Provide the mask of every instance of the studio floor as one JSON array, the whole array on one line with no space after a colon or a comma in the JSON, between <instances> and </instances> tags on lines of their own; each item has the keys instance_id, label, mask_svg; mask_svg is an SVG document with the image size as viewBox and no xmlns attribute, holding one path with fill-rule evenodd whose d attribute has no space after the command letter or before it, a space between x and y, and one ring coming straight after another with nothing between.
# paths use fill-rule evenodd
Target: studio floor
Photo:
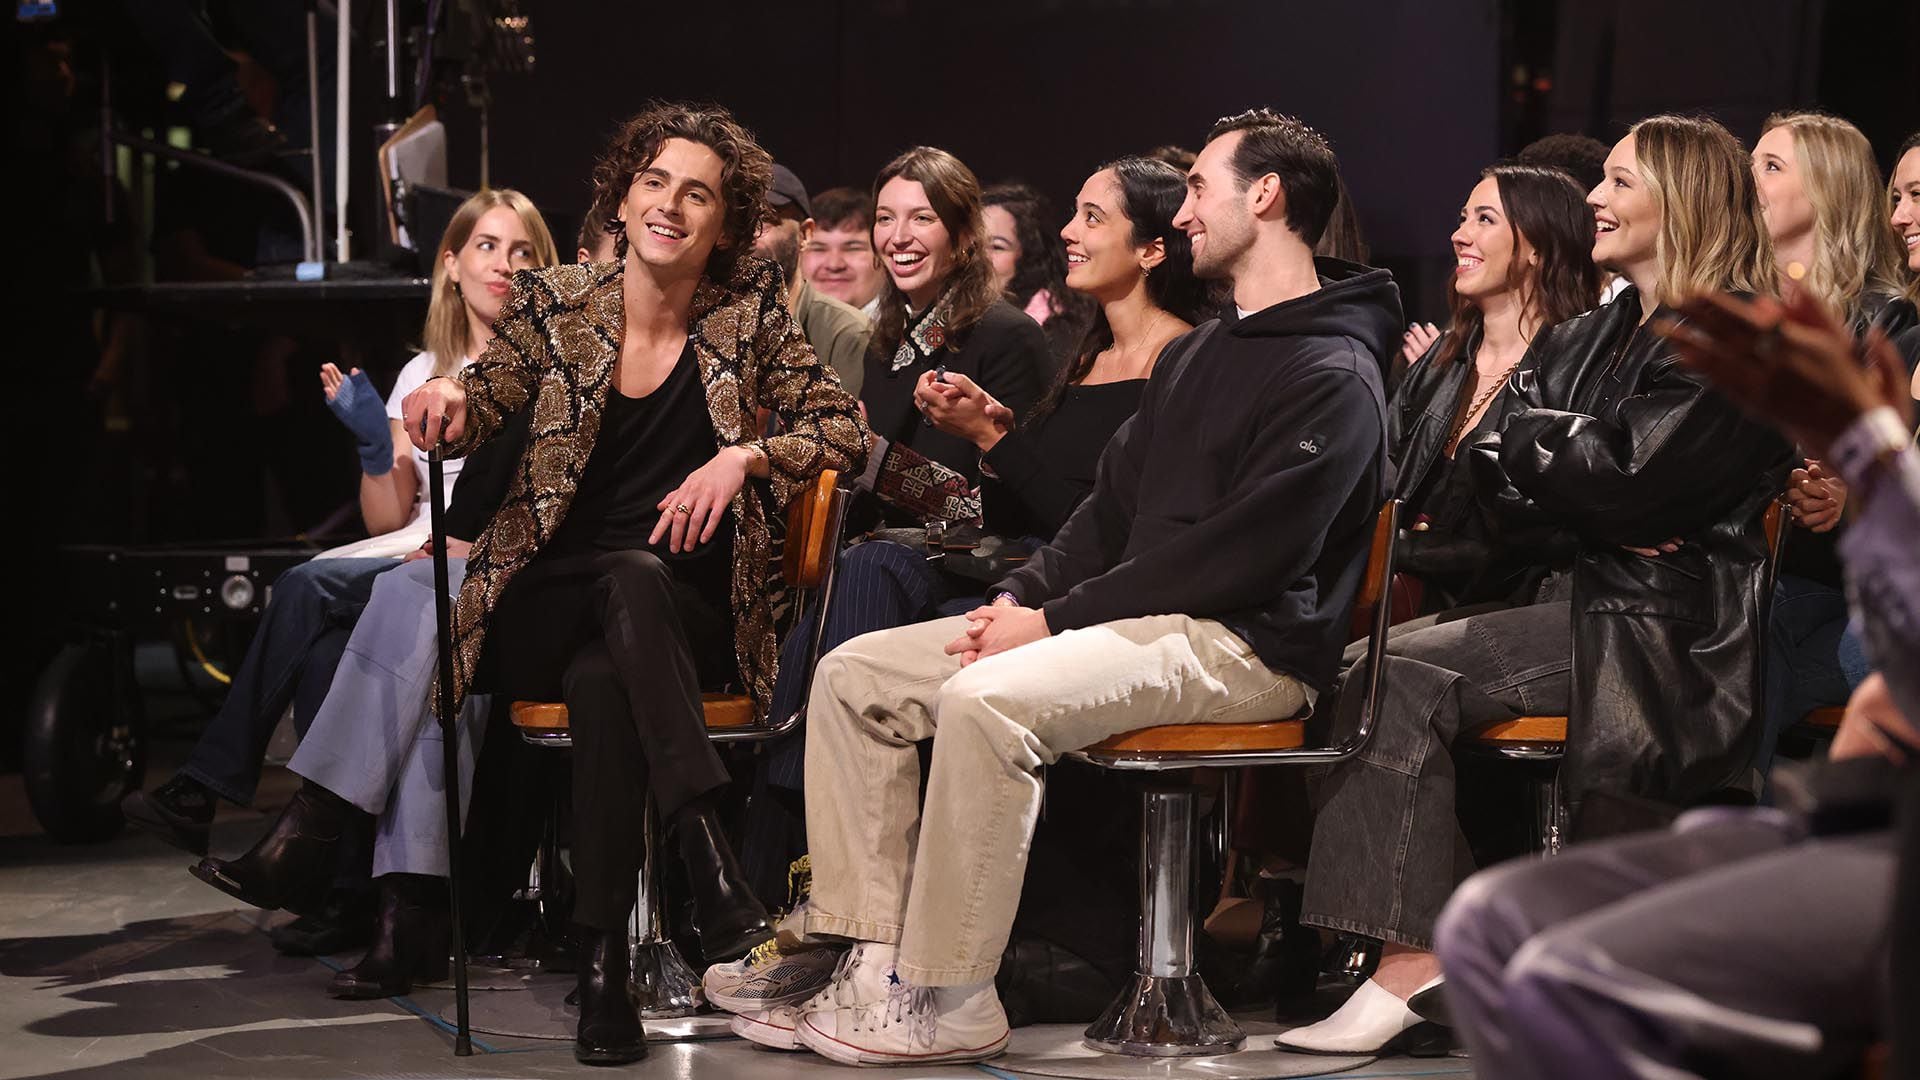
<instances>
[{"instance_id":1,"label":"studio floor","mask_svg":"<svg viewBox=\"0 0 1920 1080\"><path fill-rule=\"evenodd\" d=\"M453 1057L450 1027L439 1017L451 1004L451 991L424 988L409 998L367 1003L334 1001L322 992L336 960L285 958L271 948L265 931L288 916L243 907L185 873L188 857L147 836L126 834L108 844L67 848L20 827L18 776L0 777L0 901L0 1078L25 1077L329 1077L530 1077L607 1075L574 1063L568 1041L477 1034L472 1058ZM1017 1030L1010 1054L989 1065L889 1070L892 1077L1197 1076L1471 1077L1467 1062L1456 1059L1312 1059L1275 1053L1269 1037L1275 1026L1248 1015L1249 1050L1235 1056L1163 1062L1116 1059L1079 1048L1077 1027L1045 1026ZM655 1045L647 1060L617 1072L642 1077L755 1079L845 1073L812 1056L771 1052L732 1038ZM557 1012L566 977L549 976L524 991L476 990L475 1014L520 1014L505 999L525 1000L525 1015ZM213 838L215 852L239 852L265 824L260 814L224 813Z\"/></svg>"}]
</instances>

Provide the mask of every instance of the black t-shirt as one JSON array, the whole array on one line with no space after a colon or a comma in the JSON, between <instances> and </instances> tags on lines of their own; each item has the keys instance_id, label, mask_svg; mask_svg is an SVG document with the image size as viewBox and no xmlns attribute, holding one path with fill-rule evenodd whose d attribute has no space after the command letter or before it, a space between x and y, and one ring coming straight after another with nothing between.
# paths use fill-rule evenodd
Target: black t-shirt
<instances>
[{"instance_id":1,"label":"black t-shirt","mask_svg":"<svg viewBox=\"0 0 1920 1080\"><path fill-rule=\"evenodd\" d=\"M1034 424L1008 433L984 457L991 474L982 478L983 513L987 530L1004 537L1050 539L1094 485L1099 459L1116 430L1136 411L1148 380L1134 379L1088 385L1069 385L1054 411Z\"/></svg>"},{"instance_id":2,"label":"black t-shirt","mask_svg":"<svg viewBox=\"0 0 1920 1080\"><path fill-rule=\"evenodd\" d=\"M610 391L596 441L567 515L546 550L558 555L594 551L647 550L670 562L717 559L723 565L730 561L732 530L731 514L725 514L713 539L692 552L670 553L665 542L649 546L648 539L662 513L656 505L713 456L718 445L690 341L665 381L649 395L636 398Z\"/></svg>"}]
</instances>

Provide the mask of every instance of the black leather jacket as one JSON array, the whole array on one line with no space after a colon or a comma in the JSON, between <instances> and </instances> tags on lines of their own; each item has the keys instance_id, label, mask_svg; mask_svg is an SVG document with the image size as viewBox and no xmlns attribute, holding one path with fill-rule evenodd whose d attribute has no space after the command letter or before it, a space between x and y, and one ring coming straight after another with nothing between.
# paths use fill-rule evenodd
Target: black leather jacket
<instances>
[{"instance_id":1,"label":"black leather jacket","mask_svg":"<svg viewBox=\"0 0 1920 1080\"><path fill-rule=\"evenodd\" d=\"M1392 495L1405 503L1395 559L1398 570L1418 577L1425 588L1420 607L1424 614L1487 601L1527 602L1544 571L1538 549L1532 548L1517 558L1494 540L1481 515L1473 512L1449 527L1411 528L1428 510L1415 499L1436 469L1445 465L1445 445L1466 387L1473 381L1479 337L1477 332L1450 361L1437 359L1447 340L1444 335L1407 371L1395 389L1389 409L1389 445L1394 471ZM1509 386L1498 392L1488 408L1488 429L1497 431L1516 400ZM1457 456L1455 467L1470 468L1464 448Z\"/></svg>"},{"instance_id":2,"label":"black leather jacket","mask_svg":"<svg viewBox=\"0 0 1920 1080\"><path fill-rule=\"evenodd\" d=\"M1629 288L1614 302L1541 333L1513 379L1516 404L1502 431L1477 440L1471 455L1482 503L1506 543L1535 543L1570 535L1577 548L1572 571L1573 664L1570 724L1562 780L1570 810L1595 791L1607 791L1683 805L1709 799L1726 789L1757 789L1751 763L1761 730L1760 664L1767 616L1765 507L1782 489L1793 452L1788 442L1682 368L1665 342L1641 328L1638 293ZM1680 551L1655 558L1636 556L1621 545L1652 546L1675 536L1685 541Z\"/></svg>"}]
</instances>

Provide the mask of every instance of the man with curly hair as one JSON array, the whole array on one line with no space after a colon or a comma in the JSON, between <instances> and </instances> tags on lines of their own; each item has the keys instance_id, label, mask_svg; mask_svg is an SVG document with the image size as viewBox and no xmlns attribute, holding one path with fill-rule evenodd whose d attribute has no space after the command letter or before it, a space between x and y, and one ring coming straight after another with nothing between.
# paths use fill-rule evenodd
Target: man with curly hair
<instances>
[{"instance_id":1,"label":"man with curly hair","mask_svg":"<svg viewBox=\"0 0 1920 1080\"><path fill-rule=\"evenodd\" d=\"M720 107L655 104L623 126L596 167L594 206L614 240L616 262L519 274L496 327L497 341L459 377L432 380L405 400L405 424L416 445L464 454L499 431L506 416L530 407L533 430L502 507L473 547L454 617L456 688L567 704L573 741L575 918L583 927L576 1058L596 1065L634 1061L645 1054L642 1028L630 998L626 920L634 904L647 788L678 839L693 891L702 950L711 961L739 957L772 934L722 833L713 800L728 776L705 736L701 689L742 683L762 712L775 676L776 649L766 576L772 549L762 500L746 489L748 478L766 480L781 505L827 469L860 468L868 436L853 400L821 364L789 312L778 269L749 253L767 210L772 161L746 129ZM761 439L754 420L760 408L777 416L781 435Z\"/></svg>"}]
</instances>

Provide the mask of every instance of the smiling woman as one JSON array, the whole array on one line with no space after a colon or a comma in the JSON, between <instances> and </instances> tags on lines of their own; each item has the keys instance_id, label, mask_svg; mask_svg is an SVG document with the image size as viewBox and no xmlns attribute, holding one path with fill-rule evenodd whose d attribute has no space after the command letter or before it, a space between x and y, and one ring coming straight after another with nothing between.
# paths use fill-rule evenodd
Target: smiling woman
<instances>
[{"instance_id":1,"label":"smiling woman","mask_svg":"<svg viewBox=\"0 0 1920 1080\"><path fill-rule=\"evenodd\" d=\"M979 453L972 443L922 424L913 393L920 378L940 369L968 376L1022 419L1039 398L1050 355L1041 327L1000 298L989 259L980 184L970 169L951 154L933 147L916 147L890 162L875 178L873 242L888 276L867 357L861 395L875 433L978 483ZM890 509L890 520L899 525L922 524Z\"/></svg>"}]
</instances>

